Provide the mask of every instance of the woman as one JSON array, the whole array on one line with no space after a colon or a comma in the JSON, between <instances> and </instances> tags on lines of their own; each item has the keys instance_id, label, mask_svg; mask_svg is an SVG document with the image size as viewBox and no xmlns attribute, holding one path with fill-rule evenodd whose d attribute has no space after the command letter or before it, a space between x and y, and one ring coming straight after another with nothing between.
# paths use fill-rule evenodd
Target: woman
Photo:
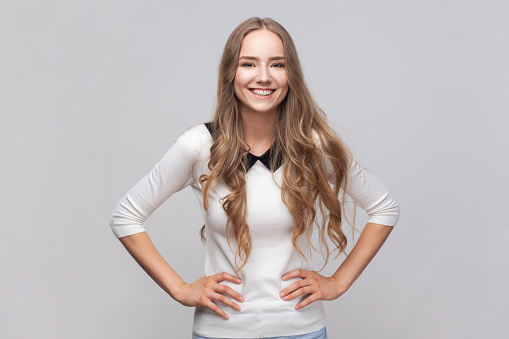
<instances>
[{"instance_id":1,"label":"woman","mask_svg":"<svg viewBox=\"0 0 509 339\"><path fill-rule=\"evenodd\" d=\"M181 304L196 307L193 329L193 338L257 338L261 337L326 338L325 319L322 300L333 300L345 293L368 264L385 241L399 217L399 207L387 190L373 175L359 165L339 138L328 126L325 117L313 100L305 84L294 44L286 30L274 20L251 18L238 26L231 34L226 44L219 69L216 111L212 122L195 126L184 133L151 172L130 190L117 206L112 217L111 226L115 234L135 259L162 288ZM143 223L170 195L190 185L198 198L204 213L205 224L202 233L207 248L205 275L193 283L186 283L161 257L143 228ZM370 215L367 224L351 252L331 278L314 272L310 260L312 230L318 230L326 259L332 251L344 252L348 241L341 228L344 212L345 192ZM333 250L327 247L327 238L334 246Z\"/></svg>"}]
</instances>

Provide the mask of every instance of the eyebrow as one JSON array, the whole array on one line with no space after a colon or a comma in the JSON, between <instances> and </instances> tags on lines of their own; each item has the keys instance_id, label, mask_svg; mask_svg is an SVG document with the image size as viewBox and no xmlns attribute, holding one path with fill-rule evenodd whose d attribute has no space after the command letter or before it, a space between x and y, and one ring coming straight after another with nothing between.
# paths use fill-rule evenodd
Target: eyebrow
<instances>
[{"instance_id":1,"label":"eyebrow","mask_svg":"<svg viewBox=\"0 0 509 339\"><path fill-rule=\"evenodd\" d=\"M238 59L256 60L260 60L259 59L258 57L250 56L242 56ZM275 57L270 57L269 60L284 60L284 57L280 56L273 56Z\"/></svg>"}]
</instances>

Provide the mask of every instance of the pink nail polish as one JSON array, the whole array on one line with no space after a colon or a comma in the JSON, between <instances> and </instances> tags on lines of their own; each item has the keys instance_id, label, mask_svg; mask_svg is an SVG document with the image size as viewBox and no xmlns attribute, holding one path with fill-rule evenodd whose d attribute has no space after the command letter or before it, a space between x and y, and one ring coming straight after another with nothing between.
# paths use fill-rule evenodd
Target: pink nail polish
<instances>
[{"instance_id":1,"label":"pink nail polish","mask_svg":"<svg viewBox=\"0 0 509 339\"><path fill-rule=\"evenodd\" d=\"M284 292L281 292L280 295L280 297L283 297L284 296Z\"/></svg>"}]
</instances>

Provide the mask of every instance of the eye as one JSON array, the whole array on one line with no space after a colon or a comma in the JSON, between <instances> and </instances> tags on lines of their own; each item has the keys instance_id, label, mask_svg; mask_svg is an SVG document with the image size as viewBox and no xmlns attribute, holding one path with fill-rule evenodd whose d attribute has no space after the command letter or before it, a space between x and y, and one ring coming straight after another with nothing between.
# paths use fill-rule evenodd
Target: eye
<instances>
[{"instance_id":1,"label":"eye","mask_svg":"<svg viewBox=\"0 0 509 339\"><path fill-rule=\"evenodd\" d=\"M240 65L242 66L240 67L252 67L255 65L251 63L244 63Z\"/></svg>"},{"instance_id":2,"label":"eye","mask_svg":"<svg viewBox=\"0 0 509 339\"><path fill-rule=\"evenodd\" d=\"M279 68L283 68L285 67L284 63L276 63L272 65L274 66L273 67Z\"/></svg>"}]
</instances>

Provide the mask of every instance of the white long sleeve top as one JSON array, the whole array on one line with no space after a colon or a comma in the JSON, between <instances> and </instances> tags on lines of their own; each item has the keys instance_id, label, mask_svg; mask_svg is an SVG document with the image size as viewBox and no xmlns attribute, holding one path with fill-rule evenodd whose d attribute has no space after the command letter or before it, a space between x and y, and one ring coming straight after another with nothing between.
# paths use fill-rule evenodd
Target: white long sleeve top
<instances>
[{"instance_id":1,"label":"white long sleeve top","mask_svg":"<svg viewBox=\"0 0 509 339\"><path fill-rule=\"evenodd\" d=\"M325 316L322 301L317 301L300 310L293 309L303 297L284 302L279 296L280 291L299 279L281 280L282 275L295 269L313 270L311 261L303 259L292 246L293 218L281 198L282 167L274 171L274 179L268 166L271 160L268 152L259 157L248 154L250 166L246 174L247 214L246 218L252 240L252 249L248 261L239 274L242 284L236 284L225 281L221 283L239 292L245 299L240 312L229 312L229 319L225 320L206 307L196 307L193 328L195 334L206 337L237 338L250 338L298 335L317 331L325 326ZM209 208L206 212L203 207L203 194L199 181L200 174L211 173L207 166L210 156L210 148L212 144L211 125L200 124L191 128L181 135L158 164L122 198L114 210L110 224L115 236L119 238L145 231L143 223L171 195L190 185L200 203L205 225L206 243L205 276L226 272L235 275L235 251L228 244L225 228L227 217L220 202L230 191L220 182L209 194ZM369 216L368 222L391 226L396 225L399 217L399 206L384 185L366 169L354 160L348 170L345 191ZM299 245L303 253L310 253L310 247L305 235ZM326 160L329 181L333 181L334 171L330 162Z\"/></svg>"}]
</instances>

